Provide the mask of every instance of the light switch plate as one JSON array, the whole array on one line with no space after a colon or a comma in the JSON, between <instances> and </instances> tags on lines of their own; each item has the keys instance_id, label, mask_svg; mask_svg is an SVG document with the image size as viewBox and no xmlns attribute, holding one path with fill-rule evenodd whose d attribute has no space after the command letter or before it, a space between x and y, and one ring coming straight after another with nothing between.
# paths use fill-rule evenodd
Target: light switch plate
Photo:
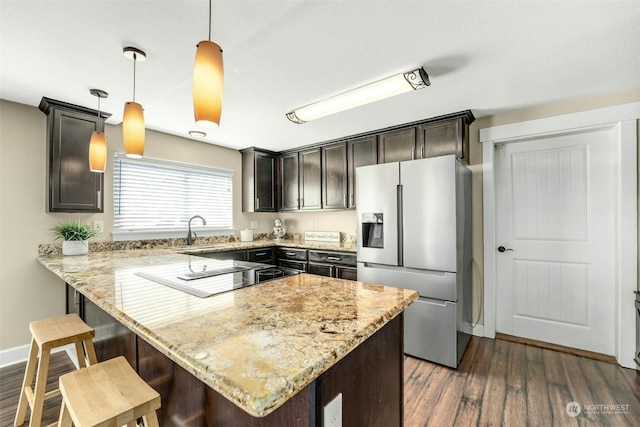
<instances>
[{"instance_id":1,"label":"light switch plate","mask_svg":"<svg viewBox=\"0 0 640 427\"><path fill-rule=\"evenodd\" d=\"M342 427L342 394L340 393L330 402L324 406L323 411L323 427Z\"/></svg>"},{"instance_id":2,"label":"light switch plate","mask_svg":"<svg viewBox=\"0 0 640 427\"><path fill-rule=\"evenodd\" d=\"M257 229L258 229L258 221L252 220L250 223L250 229L254 230Z\"/></svg>"},{"instance_id":3,"label":"light switch plate","mask_svg":"<svg viewBox=\"0 0 640 427\"><path fill-rule=\"evenodd\" d=\"M313 229L314 227L314 220L309 220L308 223L308 229Z\"/></svg>"}]
</instances>

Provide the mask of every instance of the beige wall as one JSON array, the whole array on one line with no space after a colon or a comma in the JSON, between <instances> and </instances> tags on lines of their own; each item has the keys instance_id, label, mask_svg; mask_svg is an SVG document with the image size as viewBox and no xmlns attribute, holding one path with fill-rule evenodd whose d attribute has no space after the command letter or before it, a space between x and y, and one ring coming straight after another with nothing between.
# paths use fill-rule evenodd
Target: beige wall
<instances>
[{"instance_id":1,"label":"beige wall","mask_svg":"<svg viewBox=\"0 0 640 427\"><path fill-rule=\"evenodd\" d=\"M50 229L59 222L79 219L86 222L103 220L106 232L94 240L111 240L110 232L113 228L113 196L111 156L105 174L105 209L103 214L52 213L46 212L46 116L35 107L0 100L0 344L0 351L28 344L30 339L28 324L33 320L65 314L64 285L36 261L38 244L53 242ZM260 231L272 230L274 214L264 218L261 214L242 214L241 209L241 154L237 151L148 130L144 155L152 157L236 170L233 180L234 194L234 225L238 230L249 226L251 219L259 219ZM110 154L116 151L123 151L121 127L107 125L105 130Z\"/></svg>"},{"instance_id":2,"label":"beige wall","mask_svg":"<svg viewBox=\"0 0 640 427\"><path fill-rule=\"evenodd\" d=\"M36 262L37 245L52 241L49 229L59 222L77 219L89 222L95 219L104 221L105 233L98 240L109 240L113 224L111 175L110 162L105 177L105 213L99 214L46 213L46 117L37 108L0 100L0 351L28 344L29 340L28 323L33 320L64 314L64 284ZM265 213L245 214L241 212L241 156L237 151L148 130L145 156L234 169L234 226L237 230L248 228L251 220L259 221L258 232L269 232L273 227L273 220L277 217L284 219L288 232L303 232L308 229L309 221L314 220L314 230L337 231L352 235L356 233L356 220L354 211L287 213ZM632 102L640 101L640 88L632 91L523 109L478 119L471 127L470 161L473 172L473 188L474 260L477 267L474 276L474 318L481 314L482 298L482 180L481 173L482 155L478 137L482 128ZM122 150L121 126L106 126L106 131L110 152ZM258 141L247 141L247 146L260 145Z\"/></svg>"}]
</instances>

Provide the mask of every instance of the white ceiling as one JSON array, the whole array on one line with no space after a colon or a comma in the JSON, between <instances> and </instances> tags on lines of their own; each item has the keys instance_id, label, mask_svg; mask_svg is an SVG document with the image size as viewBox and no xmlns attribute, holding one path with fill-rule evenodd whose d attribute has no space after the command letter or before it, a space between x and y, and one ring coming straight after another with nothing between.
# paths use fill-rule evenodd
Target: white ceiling
<instances>
[{"instance_id":1,"label":"white ceiling","mask_svg":"<svg viewBox=\"0 0 640 427\"><path fill-rule=\"evenodd\" d=\"M640 1L391 1L234 0L213 2L212 39L223 48L225 75L224 103L220 129L207 130L205 141L233 148L258 147L282 150L468 109L480 117L518 108L636 88L640 87ZM186 137L189 130L196 129L192 113L191 82L196 45L208 36L208 1L0 1L0 98L37 107L43 96L96 109L98 100L89 94L89 88L100 88L110 93L100 108L113 114L107 123L120 124L124 103L132 99L134 63L121 55L124 46L135 46L147 52L147 61L137 64L136 100L144 106L146 128ZM364 84L423 65L430 77L432 86L301 125L290 123L284 115L290 110Z\"/></svg>"}]
</instances>

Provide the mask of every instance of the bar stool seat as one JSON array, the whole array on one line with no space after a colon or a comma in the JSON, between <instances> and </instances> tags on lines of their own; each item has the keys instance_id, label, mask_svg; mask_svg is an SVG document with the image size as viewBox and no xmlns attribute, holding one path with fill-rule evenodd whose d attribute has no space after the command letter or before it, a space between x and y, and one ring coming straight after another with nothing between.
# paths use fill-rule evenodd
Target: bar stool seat
<instances>
[{"instance_id":1,"label":"bar stool seat","mask_svg":"<svg viewBox=\"0 0 640 427\"><path fill-rule=\"evenodd\" d=\"M69 427L73 424L77 427L83 427L135 425L137 419L142 417L147 427L158 427L158 421L156 411L161 405L160 395L139 377L124 357L120 356L89 367L63 375L59 379L59 385L63 398L58 427Z\"/></svg>"}]
</instances>

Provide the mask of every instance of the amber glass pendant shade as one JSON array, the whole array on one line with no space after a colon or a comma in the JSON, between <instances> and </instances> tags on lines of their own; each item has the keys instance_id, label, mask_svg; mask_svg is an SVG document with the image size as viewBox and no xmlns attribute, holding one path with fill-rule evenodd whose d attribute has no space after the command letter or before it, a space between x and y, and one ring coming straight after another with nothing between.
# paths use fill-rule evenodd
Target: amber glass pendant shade
<instances>
[{"instance_id":1,"label":"amber glass pendant shade","mask_svg":"<svg viewBox=\"0 0 640 427\"><path fill-rule=\"evenodd\" d=\"M222 53L220 46L213 42L209 41L201 41L198 45L196 55L193 76L193 97L195 121L197 125L209 128L215 128L219 126L222 106L223 89L224 79Z\"/></svg>"},{"instance_id":2,"label":"amber glass pendant shade","mask_svg":"<svg viewBox=\"0 0 640 427\"><path fill-rule=\"evenodd\" d=\"M123 124L123 135L124 147L126 156L134 158L138 158L143 157L145 140L145 133L144 114L141 104L134 102L126 102L124 107Z\"/></svg>"},{"instance_id":3,"label":"amber glass pendant shade","mask_svg":"<svg viewBox=\"0 0 640 427\"><path fill-rule=\"evenodd\" d=\"M107 141L104 132L97 131L93 131L90 141L89 150L89 165L90 171L103 173L106 169L107 155Z\"/></svg>"}]
</instances>

